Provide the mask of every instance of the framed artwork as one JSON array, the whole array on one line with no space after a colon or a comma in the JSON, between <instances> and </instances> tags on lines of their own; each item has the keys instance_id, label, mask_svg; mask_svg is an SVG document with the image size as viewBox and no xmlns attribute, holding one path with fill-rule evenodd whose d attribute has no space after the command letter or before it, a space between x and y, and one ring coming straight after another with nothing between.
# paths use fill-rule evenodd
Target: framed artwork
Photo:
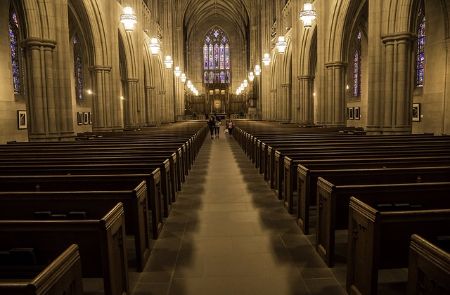
<instances>
[{"instance_id":1,"label":"framed artwork","mask_svg":"<svg viewBox=\"0 0 450 295\"><path fill-rule=\"evenodd\" d=\"M82 115L83 113L83 124L86 125L89 123L89 116L87 112L83 112Z\"/></svg>"},{"instance_id":2,"label":"framed artwork","mask_svg":"<svg viewBox=\"0 0 450 295\"><path fill-rule=\"evenodd\" d=\"M77 112L77 123L78 125L82 125L83 123L83 114L81 112Z\"/></svg>"},{"instance_id":3,"label":"framed artwork","mask_svg":"<svg viewBox=\"0 0 450 295\"><path fill-rule=\"evenodd\" d=\"M90 112L88 112L88 120L89 118L88 123L90 125L92 125L92 113Z\"/></svg>"},{"instance_id":4,"label":"framed artwork","mask_svg":"<svg viewBox=\"0 0 450 295\"><path fill-rule=\"evenodd\" d=\"M352 108L349 108L349 118L350 120L354 120L354 107L350 107Z\"/></svg>"},{"instance_id":5,"label":"framed artwork","mask_svg":"<svg viewBox=\"0 0 450 295\"><path fill-rule=\"evenodd\" d=\"M356 120L360 120L360 107L355 107L354 110L354 119Z\"/></svg>"},{"instance_id":6,"label":"framed artwork","mask_svg":"<svg viewBox=\"0 0 450 295\"><path fill-rule=\"evenodd\" d=\"M420 122L421 120L421 107L420 103L413 103L412 110L412 121L415 122Z\"/></svg>"},{"instance_id":7,"label":"framed artwork","mask_svg":"<svg viewBox=\"0 0 450 295\"><path fill-rule=\"evenodd\" d=\"M27 115L26 110L18 110L17 113L17 125L19 130L23 129L27 129Z\"/></svg>"}]
</instances>

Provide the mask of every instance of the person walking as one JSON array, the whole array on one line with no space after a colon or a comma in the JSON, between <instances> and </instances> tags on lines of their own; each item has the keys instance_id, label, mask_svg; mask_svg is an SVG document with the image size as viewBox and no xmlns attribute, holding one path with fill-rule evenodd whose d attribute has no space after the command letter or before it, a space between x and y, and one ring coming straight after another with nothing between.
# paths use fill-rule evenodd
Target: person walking
<instances>
[{"instance_id":1,"label":"person walking","mask_svg":"<svg viewBox=\"0 0 450 295\"><path fill-rule=\"evenodd\" d=\"M220 130L221 123L220 118L216 117L215 120L215 135L218 139L219 138Z\"/></svg>"},{"instance_id":2,"label":"person walking","mask_svg":"<svg viewBox=\"0 0 450 295\"><path fill-rule=\"evenodd\" d=\"M228 133L231 137L233 129L234 128L234 124L232 120L230 119L228 122L227 126L228 132Z\"/></svg>"},{"instance_id":3,"label":"person walking","mask_svg":"<svg viewBox=\"0 0 450 295\"><path fill-rule=\"evenodd\" d=\"M211 116L208 121L207 124L210 131L211 140L212 139L214 139L215 122L215 121L213 116Z\"/></svg>"}]
</instances>

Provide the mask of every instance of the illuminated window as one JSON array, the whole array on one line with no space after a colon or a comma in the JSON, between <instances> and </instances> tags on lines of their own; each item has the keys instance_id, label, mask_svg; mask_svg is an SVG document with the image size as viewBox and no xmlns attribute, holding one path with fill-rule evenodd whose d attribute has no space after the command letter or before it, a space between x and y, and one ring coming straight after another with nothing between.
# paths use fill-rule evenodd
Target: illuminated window
<instances>
[{"instance_id":1,"label":"illuminated window","mask_svg":"<svg viewBox=\"0 0 450 295\"><path fill-rule=\"evenodd\" d=\"M424 9L423 2L421 2L421 6L419 10L418 16L417 41L416 64L416 87L423 87L424 79L425 53L426 34L425 30L426 22L425 13Z\"/></svg>"},{"instance_id":2,"label":"illuminated window","mask_svg":"<svg viewBox=\"0 0 450 295\"><path fill-rule=\"evenodd\" d=\"M83 62L82 47L79 39L77 35L78 34L75 34L72 39L73 48L74 66L75 88L76 97L79 101L83 99L84 78L83 80Z\"/></svg>"},{"instance_id":3,"label":"illuminated window","mask_svg":"<svg viewBox=\"0 0 450 295\"><path fill-rule=\"evenodd\" d=\"M20 94L22 89L22 83L21 60L21 54L19 45L20 43L19 22L18 19L17 14L12 5L11 4L9 15L9 28L10 54L11 58L12 70L12 74L14 93L16 94Z\"/></svg>"},{"instance_id":4,"label":"illuminated window","mask_svg":"<svg viewBox=\"0 0 450 295\"><path fill-rule=\"evenodd\" d=\"M230 83L230 50L228 38L220 28L214 27L206 34L203 49L203 66L204 72L203 79L205 84L220 83Z\"/></svg>"},{"instance_id":5,"label":"illuminated window","mask_svg":"<svg viewBox=\"0 0 450 295\"><path fill-rule=\"evenodd\" d=\"M359 97L361 93L361 41L362 35L359 31L356 37L356 41L355 48L353 54L353 74L352 72L353 78L353 89L352 93L353 97Z\"/></svg>"}]
</instances>

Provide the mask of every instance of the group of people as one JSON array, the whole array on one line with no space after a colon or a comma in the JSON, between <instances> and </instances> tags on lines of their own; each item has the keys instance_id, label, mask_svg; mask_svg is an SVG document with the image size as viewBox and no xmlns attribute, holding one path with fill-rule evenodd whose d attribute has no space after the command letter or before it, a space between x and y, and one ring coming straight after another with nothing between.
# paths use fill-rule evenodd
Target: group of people
<instances>
[{"instance_id":1,"label":"group of people","mask_svg":"<svg viewBox=\"0 0 450 295\"><path fill-rule=\"evenodd\" d=\"M218 138L219 138L220 132L221 121L219 117L217 116L210 116L207 123L210 131L211 139ZM232 135L233 127L234 129L234 124L232 120L231 119L227 121L226 126L226 132L230 135Z\"/></svg>"}]
</instances>

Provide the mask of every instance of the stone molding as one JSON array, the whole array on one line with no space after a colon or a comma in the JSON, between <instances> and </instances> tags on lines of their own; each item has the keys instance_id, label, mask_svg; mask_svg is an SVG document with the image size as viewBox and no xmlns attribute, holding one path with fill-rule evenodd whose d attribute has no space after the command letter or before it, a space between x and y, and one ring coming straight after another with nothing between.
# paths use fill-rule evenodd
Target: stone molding
<instances>
[{"instance_id":1,"label":"stone molding","mask_svg":"<svg viewBox=\"0 0 450 295\"><path fill-rule=\"evenodd\" d=\"M406 41L410 41L410 42L416 39L417 38L416 34L415 34L408 32L400 32L396 33L383 35L381 37L383 43L385 44L391 42Z\"/></svg>"},{"instance_id":2,"label":"stone molding","mask_svg":"<svg viewBox=\"0 0 450 295\"><path fill-rule=\"evenodd\" d=\"M57 42L53 40L46 39L40 38L31 37L22 41L22 47L45 47L52 48L52 49L56 47Z\"/></svg>"}]
</instances>

